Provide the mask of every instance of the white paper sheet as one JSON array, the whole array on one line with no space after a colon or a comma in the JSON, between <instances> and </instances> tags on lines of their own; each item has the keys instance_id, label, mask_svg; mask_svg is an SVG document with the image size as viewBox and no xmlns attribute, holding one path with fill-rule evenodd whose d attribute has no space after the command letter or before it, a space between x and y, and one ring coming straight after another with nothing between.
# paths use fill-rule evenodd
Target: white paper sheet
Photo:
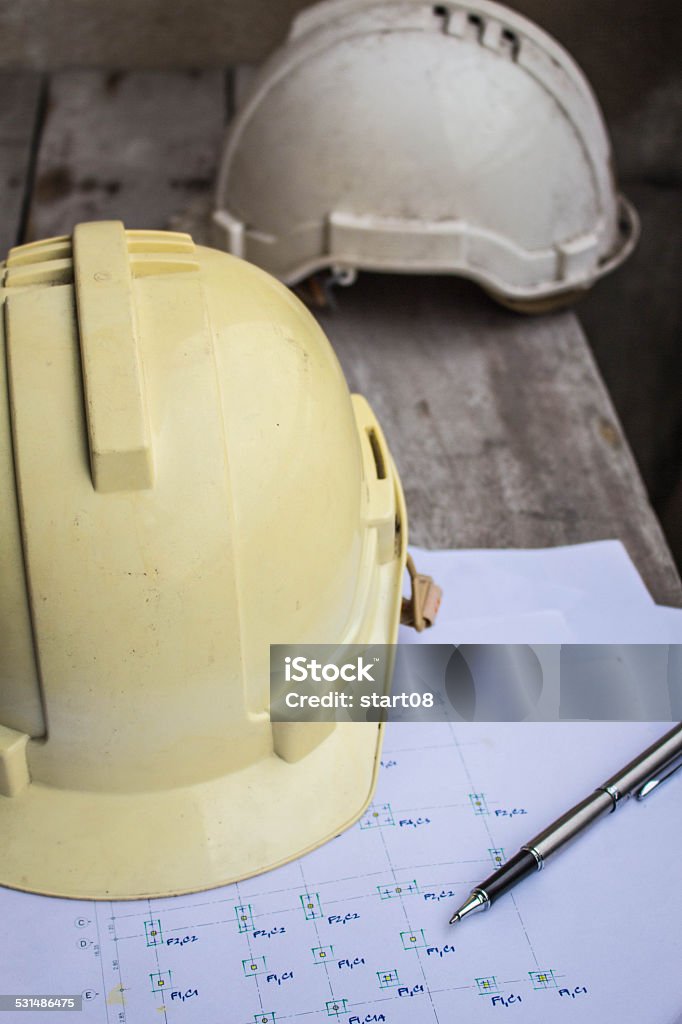
<instances>
[{"instance_id":1,"label":"white paper sheet","mask_svg":"<svg viewBox=\"0 0 682 1024\"><path fill-rule=\"evenodd\" d=\"M99 1024L141 1024L155 1020L177 1024L319 1024L333 1020L348 1024L472 1024L506 1018L528 1024L674 1024L682 1011L682 867L682 779L672 780L643 803L625 805L486 913L452 928L446 923L456 904L504 858L668 728L650 724L396 725L388 727L378 790L373 805L357 825L321 849L282 869L212 892L170 899L115 904L57 900L0 890L0 991L85 994L84 1010L76 1019ZM2 1021L48 1021L48 1014L5 1013Z\"/></svg>"},{"instance_id":2,"label":"white paper sheet","mask_svg":"<svg viewBox=\"0 0 682 1024\"><path fill-rule=\"evenodd\" d=\"M622 544L614 539L572 546L532 550L431 551L412 549L418 571L432 575L443 588L443 601L436 626L428 632L428 642L479 642L483 630L489 643L510 642L511 623L517 643L573 642L578 643L682 643L682 610L656 606ZM412 642L415 634L402 628L400 642Z\"/></svg>"}]
</instances>

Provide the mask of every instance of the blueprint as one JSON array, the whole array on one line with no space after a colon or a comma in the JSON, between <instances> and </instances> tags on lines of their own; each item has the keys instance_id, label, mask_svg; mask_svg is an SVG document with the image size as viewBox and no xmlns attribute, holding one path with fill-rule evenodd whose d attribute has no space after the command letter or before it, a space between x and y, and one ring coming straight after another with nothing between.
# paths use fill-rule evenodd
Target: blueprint
<instances>
[{"instance_id":1,"label":"blueprint","mask_svg":"<svg viewBox=\"0 0 682 1024\"><path fill-rule=\"evenodd\" d=\"M448 918L470 889L528 839L670 727L665 725L596 723L456 724L391 724L386 731L379 784L373 804L355 826L320 849L284 867L225 888L182 897L118 903L58 900L0 889L0 993L82 994L83 1011L63 1018L99 1024L350 1024L469 1024L506 1019L524 1024L674 1024L682 1013L682 779L673 779L645 801L626 804L485 913L450 928ZM0 1024L51 1020L49 1012L0 1012Z\"/></svg>"}]
</instances>

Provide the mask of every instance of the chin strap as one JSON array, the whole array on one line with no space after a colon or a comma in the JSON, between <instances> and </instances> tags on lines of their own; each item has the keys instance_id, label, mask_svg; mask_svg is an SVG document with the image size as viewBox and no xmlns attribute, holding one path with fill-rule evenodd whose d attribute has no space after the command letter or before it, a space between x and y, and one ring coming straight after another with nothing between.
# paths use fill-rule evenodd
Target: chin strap
<instances>
[{"instance_id":1,"label":"chin strap","mask_svg":"<svg viewBox=\"0 0 682 1024\"><path fill-rule=\"evenodd\" d=\"M442 589L435 583L431 577L418 573L410 555L408 553L406 564L411 583L411 594L409 598L403 598L401 612L401 624L413 627L419 632L433 625L437 616L442 596Z\"/></svg>"}]
</instances>

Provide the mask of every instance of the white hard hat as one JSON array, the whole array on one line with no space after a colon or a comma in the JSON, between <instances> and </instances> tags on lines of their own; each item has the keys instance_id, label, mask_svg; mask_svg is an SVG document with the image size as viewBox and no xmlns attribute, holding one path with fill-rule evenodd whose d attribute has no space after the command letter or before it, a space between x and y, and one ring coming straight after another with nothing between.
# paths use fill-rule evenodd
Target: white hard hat
<instances>
[{"instance_id":1,"label":"white hard hat","mask_svg":"<svg viewBox=\"0 0 682 1024\"><path fill-rule=\"evenodd\" d=\"M619 264L633 248L638 231L635 210L615 191L609 142L599 108L585 78L570 56L540 28L512 10L487 0L433 4L417 0L328 0L300 13L285 44L265 64L228 133L219 178L214 219L216 244L261 266L290 284L325 266L345 270L347 280L357 268L410 272L447 272L472 278L505 304L535 311L562 303Z\"/></svg>"},{"instance_id":2,"label":"white hard hat","mask_svg":"<svg viewBox=\"0 0 682 1024\"><path fill-rule=\"evenodd\" d=\"M393 643L399 622L407 524L400 484L378 424L364 398L350 395L337 359L319 326L296 298L264 272L221 252L195 247L189 235L125 230L118 221L78 225L73 235L14 248L1 269L0 470L0 885L78 898L131 898L208 888L274 867L337 834L360 815L370 799L377 771L380 731L378 724L272 724L268 718L270 643Z\"/></svg>"}]
</instances>

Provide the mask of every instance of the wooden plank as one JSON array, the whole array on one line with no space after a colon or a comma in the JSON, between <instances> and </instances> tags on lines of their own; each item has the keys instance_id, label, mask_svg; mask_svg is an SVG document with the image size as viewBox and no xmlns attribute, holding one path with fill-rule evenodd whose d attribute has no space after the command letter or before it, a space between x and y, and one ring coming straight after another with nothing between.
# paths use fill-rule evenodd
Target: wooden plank
<instances>
[{"instance_id":1,"label":"wooden plank","mask_svg":"<svg viewBox=\"0 0 682 1024\"><path fill-rule=\"evenodd\" d=\"M0 107L0 192L2 196L0 207L0 259L3 259L8 249L18 241L20 232L27 186L31 168L31 160L35 134L39 127L41 98L41 76L33 73L0 73L0 92L2 96Z\"/></svg>"},{"instance_id":2,"label":"wooden plank","mask_svg":"<svg viewBox=\"0 0 682 1024\"><path fill-rule=\"evenodd\" d=\"M350 288L336 291L337 309L319 317L338 354L350 384L370 400L386 434L405 487L412 542L428 547L539 547L616 537L622 540L657 602L682 606L680 580L621 428L576 316L569 312L535 318L520 317L498 308L470 283L446 278L415 278L365 274Z\"/></svg>"},{"instance_id":3,"label":"wooden plank","mask_svg":"<svg viewBox=\"0 0 682 1024\"><path fill-rule=\"evenodd\" d=\"M614 537L622 539L657 601L682 606L681 586L655 516L576 317L570 313L531 319L499 309L471 284L455 279L362 274L353 288L336 291L337 308L319 316L338 353L352 387L367 396L382 423L405 485L413 542L431 547L535 547ZM198 94L187 75L130 75L115 84L113 97L104 76L71 73L59 76L39 162L39 185L34 208L34 234L69 232L76 219L116 216L135 226L163 226L173 211L181 211L193 192L172 185L181 173L213 177L223 136L218 111L225 95L220 78L199 78ZM184 226L203 234L210 191L201 187L198 205L184 215ZM49 195L50 173L58 179L71 183L59 196ZM120 183L113 193L108 183Z\"/></svg>"},{"instance_id":4,"label":"wooden plank","mask_svg":"<svg viewBox=\"0 0 682 1024\"><path fill-rule=\"evenodd\" d=\"M50 80L48 111L40 149L28 228L28 238L35 239L70 232L75 224L82 220L123 218L127 227L164 228L175 211L184 209L192 199L204 196L212 189L226 115L226 75L221 70L196 73L144 73L126 74L79 71L59 73Z\"/></svg>"},{"instance_id":5,"label":"wooden plank","mask_svg":"<svg viewBox=\"0 0 682 1024\"><path fill-rule=\"evenodd\" d=\"M646 486L678 565L682 567L682 393L677 383L682 379L682 291L680 287L680 255L682 251L682 165L678 174L656 183L628 182L624 189L638 211L642 226L641 240L632 256L618 272L608 276L580 304L578 311L601 371L614 400ZM674 172L670 162L666 171Z\"/></svg>"}]
</instances>

